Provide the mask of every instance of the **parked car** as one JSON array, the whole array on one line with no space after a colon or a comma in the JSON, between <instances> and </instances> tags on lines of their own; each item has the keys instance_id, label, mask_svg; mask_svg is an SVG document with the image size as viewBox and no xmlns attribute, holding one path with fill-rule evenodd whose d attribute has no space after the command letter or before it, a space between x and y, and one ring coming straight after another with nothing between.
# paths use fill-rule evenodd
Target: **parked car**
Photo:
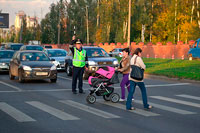
<instances>
[{"instance_id":1,"label":"parked car","mask_svg":"<svg viewBox=\"0 0 200 133\"><path fill-rule=\"evenodd\" d=\"M21 43L9 43L5 45L5 49L9 50L13 50L16 51L20 50L20 48L25 44Z\"/></svg>"},{"instance_id":2,"label":"parked car","mask_svg":"<svg viewBox=\"0 0 200 133\"><path fill-rule=\"evenodd\" d=\"M43 47L46 49L51 49L54 48L50 45L44 45Z\"/></svg>"},{"instance_id":3,"label":"parked car","mask_svg":"<svg viewBox=\"0 0 200 133\"><path fill-rule=\"evenodd\" d=\"M57 72L56 67L52 62L50 59L44 52L40 51L33 51L27 50L29 51L18 51L14 54L12 60L11 58L10 65L9 76L12 81L15 77L18 77L19 82L24 82L25 80L44 79L50 79L51 82L56 82L57 80Z\"/></svg>"},{"instance_id":4,"label":"parked car","mask_svg":"<svg viewBox=\"0 0 200 133\"><path fill-rule=\"evenodd\" d=\"M103 48L90 46L86 46L82 48L85 49L88 57L88 71L85 71L84 76L85 79L90 75L94 74L99 68L103 68L107 66L116 67L118 67L118 60L116 58L112 57L109 56L109 55ZM70 51L69 53L65 60L65 69L68 76L71 76L72 74L72 54Z\"/></svg>"},{"instance_id":5,"label":"parked car","mask_svg":"<svg viewBox=\"0 0 200 133\"><path fill-rule=\"evenodd\" d=\"M200 58L200 37L199 40L198 38L190 49L188 53L188 56L189 60L192 60L196 58Z\"/></svg>"},{"instance_id":6,"label":"parked car","mask_svg":"<svg viewBox=\"0 0 200 133\"><path fill-rule=\"evenodd\" d=\"M4 50L5 48L5 46L1 46L0 49L0 50Z\"/></svg>"},{"instance_id":7,"label":"parked car","mask_svg":"<svg viewBox=\"0 0 200 133\"><path fill-rule=\"evenodd\" d=\"M41 46L39 45L25 45L21 47L20 50L20 51L25 50L34 50L43 51L45 49Z\"/></svg>"},{"instance_id":8,"label":"parked car","mask_svg":"<svg viewBox=\"0 0 200 133\"><path fill-rule=\"evenodd\" d=\"M0 69L1 73L3 71L9 71L10 61L11 60L14 53L14 51L12 50L0 50Z\"/></svg>"},{"instance_id":9,"label":"parked car","mask_svg":"<svg viewBox=\"0 0 200 133\"><path fill-rule=\"evenodd\" d=\"M63 49L46 49L45 52L50 58L51 59L55 59L55 61L53 62L56 66L58 71L59 70L65 70L65 59L67 55L67 51Z\"/></svg>"},{"instance_id":10,"label":"parked car","mask_svg":"<svg viewBox=\"0 0 200 133\"><path fill-rule=\"evenodd\" d=\"M117 56L122 57L123 55L122 48L116 48L111 51L109 53L110 56L113 57Z\"/></svg>"}]
</instances>

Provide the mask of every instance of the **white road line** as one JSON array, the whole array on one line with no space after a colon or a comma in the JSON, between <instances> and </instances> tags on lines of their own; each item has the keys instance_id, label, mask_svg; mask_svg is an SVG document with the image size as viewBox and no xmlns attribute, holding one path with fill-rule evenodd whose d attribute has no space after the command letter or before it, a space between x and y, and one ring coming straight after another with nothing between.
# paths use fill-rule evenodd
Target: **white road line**
<instances>
[{"instance_id":1,"label":"white road line","mask_svg":"<svg viewBox=\"0 0 200 133\"><path fill-rule=\"evenodd\" d=\"M35 120L22 112L11 106L3 102L0 102L0 110L4 111L6 113L15 119L19 122L28 122L37 121Z\"/></svg>"},{"instance_id":2,"label":"white road line","mask_svg":"<svg viewBox=\"0 0 200 133\"><path fill-rule=\"evenodd\" d=\"M192 114L197 114L194 112L192 112L180 109L175 108L162 105L149 102L149 104L157 108L171 112L172 112L185 115ZM143 104L143 102L139 100L134 100L135 103Z\"/></svg>"},{"instance_id":3,"label":"white road line","mask_svg":"<svg viewBox=\"0 0 200 133\"><path fill-rule=\"evenodd\" d=\"M63 101L59 101L61 102L68 105L81 110L85 111L98 116L105 118L120 118L120 116L115 115L98 109L95 109L95 108L82 104L69 100L61 100Z\"/></svg>"},{"instance_id":4,"label":"white road line","mask_svg":"<svg viewBox=\"0 0 200 133\"><path fill-rule=\"evenodd\" d=\"M190 83L178 83L174 84L167 84L153 85L144 85L149 88L160 87L166 87L173 86L177 86L190 85ZM115 87L115 89L121 89L121 87ZM137 85L137 87L138 87L138 86Z\"/></svg>"},{"instance_id":5,"label":"white road line","mask_svg":"<svg viewBox=\"0 0 200 133\"><path fill-rule=\"evenodd\" d=\"M62 111L55 108L49 106L45 104L41 103L37 101L32 101L28 102L25 102L39 109L52 115L62 120L78 120L80 119L72 115L66 113Z\"/></svg>"},{"instance_id":6,"label":"white road line","mask_svg":"<svg viewBox=\"0 0 200 133\"><path fill-rule=\"evenodd\" d=\"M63 79L72 80L72 78L63 77L61 76L56 76L59 78ZM88 84L90 83L86 82L83 81L84 84Z\"/></svg>"},{"instance_id":7,"label":"white road line","mask_svg":"<svg viewBox=\"0 0 200 133\"><path fill-rule=\"evenodd\" d=\"M15 86L9 84L2 81L0 81L0 83L7 86L17 90L17 91L21 91L23 90Z\"/></svg>"},{"instance_id":8,"label":"white road line","mask_svg":"<svg viewBox=\"0 0 200 133\"><path fill-rule=\"evenodd\" d=\"M179 95L175 95L180 97L187 98L196 100L200 100L200 97L188 95L183 94Z\"/></svg>"},{"instance_id":9,"label":"white road line","mask_svg":"<svg viewBox=\"0 0 200 133\"><path fill-rule=\"evenodd\" d=\"M135 113L140 115L148 117L149 116L159 116L160 114L155 113L148 111L147 111L140 109L136 108L136 110L129 110L129 112ZM126 106L118 103L113 103L100 100L98 100L99 103L113 107L118 108L124 110L126 110Z\"/></svg>"},{"instance_id":10,"label":"white road line","mask_svg":"<svg viewBox=\"0 0 200 133\"><path fill-rule=\"evenodd\" d=\"M196 103L189 102L181 100L179 100L171 98L159 96L151 96L149 97L153 98L166 101L172 102L185 105L196 107L200 108L200 104Z\"/></svg>"}]
</instances>

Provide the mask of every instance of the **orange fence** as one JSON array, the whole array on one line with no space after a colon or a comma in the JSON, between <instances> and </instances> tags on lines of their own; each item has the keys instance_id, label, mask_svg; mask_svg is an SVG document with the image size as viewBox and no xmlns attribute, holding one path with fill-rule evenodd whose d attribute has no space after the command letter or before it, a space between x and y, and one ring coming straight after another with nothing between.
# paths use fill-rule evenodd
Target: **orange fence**
<instances>
[{"instance_id":1,"label":"orange fence","mask_svg":"<svg viewBox=\"0 0 200 133\"><path fill-rule=\"evenodd\" d=\"M176 44L169 42L164 45L163 44L159 42L155 44L149 43L145 44L141 42L137 44L135 42L131 42L131 47L130 45L131 53L137 48L141 48L143 50L142 55L143 57L152 58L161 58L166 59L164 58L178 59L182 59L187 58L187 54L189 50L190 46L190 45L194 44L195 41L191 40L193 41L189 41L189 44L185 44L181 41L180 41ZM101 44L94 44L92 45L96 45L104 49L108 52L115 48L124 48L128 47L127 43L115 43L103 43L105 44L99 43ZM44 44L46 45L50 45L54 48L60 48L64 49L68 51L69 49L69 45L67 44L62 44L58 45L54 44Z\"/></svg>"}]
</instances>

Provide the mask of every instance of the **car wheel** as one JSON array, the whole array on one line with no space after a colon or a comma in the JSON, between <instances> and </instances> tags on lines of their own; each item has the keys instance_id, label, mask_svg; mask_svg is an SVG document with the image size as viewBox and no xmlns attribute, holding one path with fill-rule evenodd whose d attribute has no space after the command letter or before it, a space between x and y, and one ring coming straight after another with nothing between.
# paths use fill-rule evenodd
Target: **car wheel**
<instances>
[{"instance_id":1,"label":"car wheel","mask_svg":"<svg viewBox=\"0 0 200 133\"><path fill-rule=\"evenodd\" d=\"M56 83L57 79L57 78L53 79L51 79L49 80L53 83Z\"/></svg>"},{"instance_id":2,"label":"car wheel","mask_svg":"<svg viewBox=\"0 0 200 133\"><path fill-rule=\"evenodd\" d=\"M67 77L68 76L72 76L72 68L71 67L67 65L66 68Z\"/></svg>"},{"instance_id":3,"label":"car wheel","mask_svg":"<svg viewBox=\"0 0 200 133\"><path fill-rule=\"evenodd\" d=\"M22 75L22 72L20 70L18 74L18 79L20 83L24 83L25 80L24 79Z\"/></svg>"}]
</instances>

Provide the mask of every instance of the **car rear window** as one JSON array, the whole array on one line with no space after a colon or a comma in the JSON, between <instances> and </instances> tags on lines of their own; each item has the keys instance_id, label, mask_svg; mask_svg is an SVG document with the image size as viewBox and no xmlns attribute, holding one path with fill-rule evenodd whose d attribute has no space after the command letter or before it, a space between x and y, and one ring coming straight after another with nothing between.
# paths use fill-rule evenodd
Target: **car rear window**
<instances>
[{"instance_id":1,"label":"car rear window","mask_svg":"<svg viewBox=\"0 0 200 133\"><path fill-rule=\"evenodd\" d=\"M62 57L67 55L67 52L64 50L48 50L47 52L49 57Z\"/></svg>"},{"instance_id":2,"label":"car rear window","mask_svg":"<svg viewBox=\"0 0 200 133\"><path fill-rule=\"evenodd\" d=\"M43 48L40 46L26 46L26 50L34 50L43 51Z\"/></svg>"},{"instance_id":3,"label":"car rear window","mask_svg":"<svg viewBox=\"0 0 200 133\"><path fill-rule=\"evenodd\" d=\"M13 51L0 51L0 58L12 58L12 57L14 53Z\"/></svg>"}]
</instances>

